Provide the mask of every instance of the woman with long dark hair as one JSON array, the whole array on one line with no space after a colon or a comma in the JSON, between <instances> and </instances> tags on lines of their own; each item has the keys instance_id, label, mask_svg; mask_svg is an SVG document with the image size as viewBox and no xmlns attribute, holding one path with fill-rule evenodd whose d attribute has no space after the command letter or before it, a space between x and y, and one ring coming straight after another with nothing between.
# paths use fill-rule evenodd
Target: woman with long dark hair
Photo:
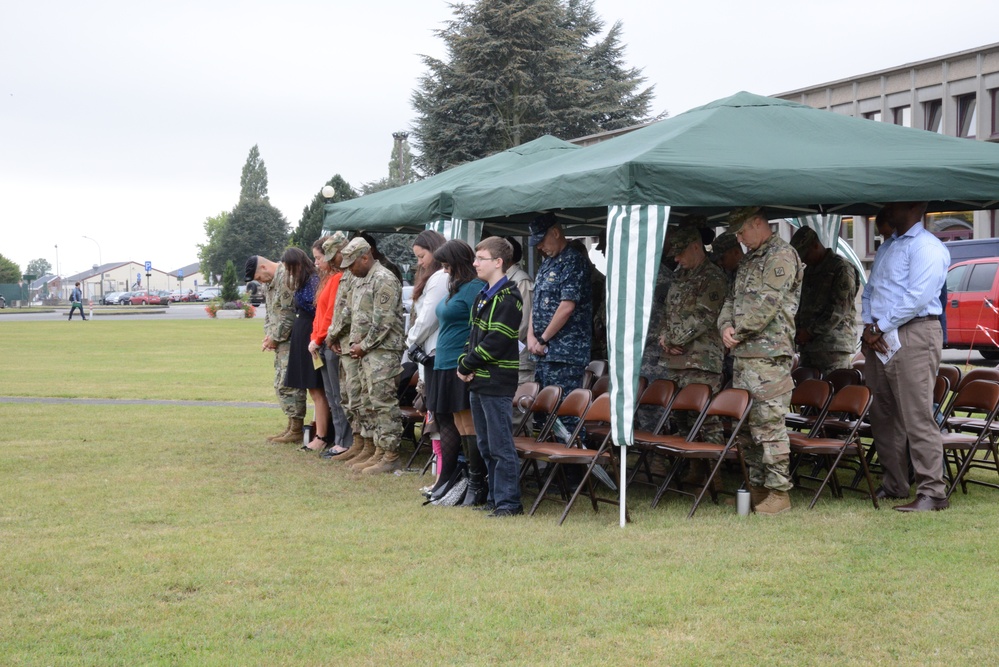
<instances>
[{"instance_id":1,"label":"woman with long dark hair","mask_svg":"<svg viewBox=\"0 0 999 667\"><path fill-rule=\"evenodd\" d=\"M316 309L316 297L319 287L319 278L313 261L301 248L293 247L285 251L280 260L286 267L287 286L294 291L296 318L291 331L289 358L285 379L285 386L307 390L313 399L317 438L325 444L330 421L321 372L314 367L312 353L308 350ZM311 442L301 447L306 450L312 449Z\"/></svg>"},{"instance_id":2,"label":"woman with long dark hair","mask_svg":"<svg viewBox=\"0 0 999 667\"><path fill-rule=\"evenodd\" d=\"M431 230L425 230L416 237L413 246L413 251L416 258L415 283L412 297L413 303L406 343L407 353L416 349L423 351L427 357L418 367L422 393L426 395L427 375L433 368L439 329L436 313L437 304L448 295L448 276L441 265L434 257L434 252L446 243L447 239L441 233ZM432 450L439 463L441 459L439 438L435 430L431 438ZM428 429L434 421L433 414L429 413L423 427ZM436 484L436 478L434 483L420 490L427 496Z\"/></svg>"},{"instance_id":3,"label":"woman with long dark hair","mask_svg":"<svg viewBox=\"0 0 999 667\"><path fill-rule=\"evenodd\" d=\"M448 274L448 295L437 304L436 313L439 327L433 373L428 373L427 390L427 409L433 412L440 436L439 478L431 494L431 500L441 497L457 465L459 455L463 447L469 460L470 473L466 504L482 504L486 498L479 488L485 489L484 467L475 442L467 385L457 377L458 359L469 336L471 309L477 294L486 284L477 278L473 264L474 252L468 244L459 240L449 240L434 252L434 257Z\"/></svg>"}]
</instances>

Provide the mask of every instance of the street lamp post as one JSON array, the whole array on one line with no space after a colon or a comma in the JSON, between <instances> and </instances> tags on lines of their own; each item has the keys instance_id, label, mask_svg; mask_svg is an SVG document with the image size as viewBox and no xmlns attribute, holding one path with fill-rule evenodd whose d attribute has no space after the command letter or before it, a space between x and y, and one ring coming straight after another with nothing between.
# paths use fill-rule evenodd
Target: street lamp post
<instances>
[{"instance_id":1,"label":"street lamp post","mask_svg":"<svg viewBox=\"0 0 999 667\"><path fill-rule=\"evenodd\" d=\"M102 256L100 244L94 239L83 234L83 238L90 240L95 243L97 247L99 255L99 266L101 267L100 282L100 293L99 302L103 302L103 292L104 286L103 282L104 278Z\"/></svg>"}]
</instances>

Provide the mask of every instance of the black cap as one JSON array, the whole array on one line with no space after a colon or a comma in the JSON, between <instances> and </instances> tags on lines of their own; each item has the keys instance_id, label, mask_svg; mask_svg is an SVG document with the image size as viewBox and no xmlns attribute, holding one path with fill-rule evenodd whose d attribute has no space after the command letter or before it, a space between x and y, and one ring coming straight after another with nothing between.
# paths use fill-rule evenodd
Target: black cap
<instances>
[{"instance_id":1,"label":"black cap","mask_svg":"<svg viewBox=\"0 0 999 667\"><path fill-rule=\"evenodd\" d=\"M254 280L256 273L258 261L258 256L255 255L250 257L246 260L244 273L245 283Z\"/></svg>"}]
</instances>

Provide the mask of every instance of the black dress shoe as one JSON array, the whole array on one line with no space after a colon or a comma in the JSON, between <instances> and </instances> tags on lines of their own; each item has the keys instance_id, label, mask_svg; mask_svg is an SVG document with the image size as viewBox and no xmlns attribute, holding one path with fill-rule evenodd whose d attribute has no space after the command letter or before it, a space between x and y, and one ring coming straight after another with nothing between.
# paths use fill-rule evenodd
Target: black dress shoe
<instances>
[{"instance_id":1,"label":"black dress shoe","mask_svg":"<svg viewBox=\"0 0 999 667\"><path fill-rule=\"evenodd\" d=\"M895 506L894 509L901 512L912 512L935 511L943 510L949 508L949 501L945 498L933 498L923 494L917 494L916 498L913 502L903 505Z\"/></svg>"},{"instance_id":2,"label":"black dress shoe","mask_svg":"<svg viewBox=\"0 0 999 667\"><path fill-rule=\"evenodd\" d=\"M495 505L487 501L485 504L478 506L473 507L473 510L480 511L491 512L495 510Z\"/></svg>"},{"instance_id":3,"label":"black dress shoe","mask_svg":"<svg viewBox=\"0 0 999 667\"><path fill-rule=\"evenodd\" d=\"M899 500L908 499L909 495L902 496L898 496L890 494L883 486L878 486L875 492L875 495L878 500Z\"/></svg>"},{"instance_id":4,"label":"black dress shoe","mask_svg":"<svg viewBox=\"0 0 999 667\"><path fill-rule=\"evenodd\" d=\"M520 507L515 509L510 509L504 508L496 509L486 516L489 518L505 518L524 514L524 508Z\"/></svg>"}]
</instances>

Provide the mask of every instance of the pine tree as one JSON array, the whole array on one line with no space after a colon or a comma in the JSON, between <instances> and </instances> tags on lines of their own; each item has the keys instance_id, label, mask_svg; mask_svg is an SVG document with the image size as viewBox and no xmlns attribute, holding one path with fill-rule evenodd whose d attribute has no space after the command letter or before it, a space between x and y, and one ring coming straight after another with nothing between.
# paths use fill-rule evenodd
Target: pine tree
<instances>
[{"instance_id":1,"label":"pine tree","mask_svg":"<svg viewBox=\"0 0 999 667\"><path fill-rule=\"evenodd\" d=\"M268 200L268 181L266 168L260 156L258 146L254 145L251 149L243 168L240 181L240 201L251 199Z\"/></svg>"},{"instance_id":2,"label":"pine tree","mask_svg":"<svg viewBox=\"0 0 999 667\"><path fill-rule=\"evenodd\" d=\"M226 261L224 269L222 273L222 287L220 295L224 303L236 302L239 298L237 286L237 274L234 262L231 259Z\"/></svg>"},{"instance_id":3,"label":"pine tree","mask_svg":"<svg viewBox=\"0 0 999 667\"><path fill-rule=\"evenodd\" d=\"M624 67L619 22L601 39L591 43L604 27L593 8L593 0L477 0L472 4L454 4L454 18L435 34L446 43L447 60L423 57L427 70L411 100L418 114L414 134L421 153L415 163L425 173L432 173L521 144L548 133L566 139L640 123L648 113L653 88L638 91L644 80L639 69Z\"/></svg>"}]
</instances>

